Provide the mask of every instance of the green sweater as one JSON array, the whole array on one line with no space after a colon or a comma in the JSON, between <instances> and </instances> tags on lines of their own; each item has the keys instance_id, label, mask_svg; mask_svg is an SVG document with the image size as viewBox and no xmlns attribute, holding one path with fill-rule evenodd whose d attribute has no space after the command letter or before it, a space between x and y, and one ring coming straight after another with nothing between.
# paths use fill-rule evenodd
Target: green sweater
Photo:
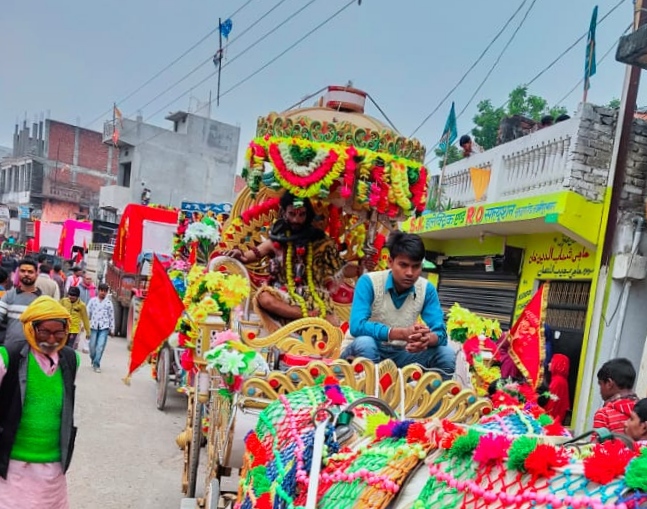
<instances>
[{"instance_id":1,"label":"green sweater","mask_svg":"<svg viewBox=\"0 0 647 509\"><path fill-rule=\"evenodd\" d=\"M21 418L10 457L15 460L31 463L52 463L61 461L60 440L64 385L60 368L51 376L45 375L31 351L28 359L26 392Z\"/></svg>"}]
</instances>

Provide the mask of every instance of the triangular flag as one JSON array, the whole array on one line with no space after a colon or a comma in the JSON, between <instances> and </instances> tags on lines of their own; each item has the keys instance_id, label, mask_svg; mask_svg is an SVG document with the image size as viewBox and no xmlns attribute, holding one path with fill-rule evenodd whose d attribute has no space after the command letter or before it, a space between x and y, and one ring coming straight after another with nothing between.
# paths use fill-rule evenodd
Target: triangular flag
<instances>
[{"instance_id":1,"label":"triangular flag","mask_svg":"<svg viewBox=\"0 0 647 509\"><path fill-rule=\"evenodd\" d=\"M128 375L124 381L128 383L131 375L171 334L174 330L178 320L184 311L184 306L165 270L158 258L154 254L148 292L141 309L138 322L132 342Z\"/></svg>"},{"instance_id":2,"label":"triangular flag","mask_svg":"<svg viewBox=\"0 0 647 509\"><path fill-rule=\"evenodd\" d=\"M543 378L543 365L545 357L545 337L544 326L549 287L549 282L545 282L534 295L510 330L508 337L509 345L509 353L518 368L530 384L536 389L541 383Z\"/></svg>"},{"instance_id":3,"label":"triangular flag","mask_svg":"<svg viewBox=\"0 0 647 509\"><path fill-rule=\"evenodd\" d=\"M469 167L471 181L475 199L477 202L481 200L487 191L489 185L491 173L490 169L475 168Z\"/></svg>"}]
</instances>

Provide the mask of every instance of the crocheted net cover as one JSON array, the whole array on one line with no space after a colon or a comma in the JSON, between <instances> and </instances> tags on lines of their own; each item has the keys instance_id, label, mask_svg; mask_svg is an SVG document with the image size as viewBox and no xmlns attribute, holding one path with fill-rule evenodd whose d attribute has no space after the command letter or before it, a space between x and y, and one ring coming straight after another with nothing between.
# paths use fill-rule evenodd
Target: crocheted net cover
<instances>
[{"instance_id":1,"label":"crocheted net cover","mask_svg":"<svg viewBox=\"0 0 647 509\"><path fill-rule=\"evenodd\" d=\"M261 413L255 430L246 437L246 450L241 484L236 509L300 508L305 505L308 488L315 429L311 419L315 408L329 405L322 387L308 387L288 395L271 404ZM432 448L430 443L410 443L406 436L410 421L400 426L402 438L367 439L350 441L341 451L331 427L327 430L324 463L319 479L318 496L318 507L345 509L356 507L381 509L388 504L412 470L422 462ZM358 407L354 412L360 428L366 415L378 412L370 407ZM365 395L343 386L342 391L349 403Z\"/></svg>"}]
</instances>

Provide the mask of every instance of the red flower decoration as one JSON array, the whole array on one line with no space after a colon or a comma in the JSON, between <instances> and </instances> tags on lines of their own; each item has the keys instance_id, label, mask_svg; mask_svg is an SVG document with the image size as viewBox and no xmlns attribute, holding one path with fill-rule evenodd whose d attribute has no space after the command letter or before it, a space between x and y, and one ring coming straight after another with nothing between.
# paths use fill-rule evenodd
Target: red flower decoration
<instances>
[{"instance_id":1,"label":"red flower decoration","mask_svg":"<svg viewBox=\"0 0 647 509\"><path fill-rule=\"evenodd\" d=\"M182 368L186 371L191 371L194 369L195 365L193 358L193 351L190 349L185 349L182 353L180 359L180 363Z\"/></svg>"},{"instance_id":2,"label":"red flower decoration","mask_svg":"<svg viewBox=\"0 0 647 509\"><path fill-rule=\"evenodd\" d=\"M555 473L554 469L568 464L568 457L564 451L560 450L549 444L539 444L527 457L524 463L525 469L535 478L542 477L549 478Z\"/></svg>"},{"instance_id":3,"label":"red flower decoration","mask_svg":"<svg viewBox=\"0 0 647 509\"><path fill-rule=\"evenodd\" d=\"M301 257L305 255L306 253L306 249L304 246L300 246L296 248L296 254Z\"/></svg>"},{"instance_id":4,"label":"red flower decoration","mask_svg":"<svg viewBox=\"0 0 647 509\"><path fill-rule=\"evenodd\" d=\"M627 448L622 441L615 439L594 446L592 455L584 459L583 463L584 467L584 474L586 478L593 482L604 485L609 483L617 477L623 475L629 462L638 455L636 450Z\"/></svg>"}]
</instances>

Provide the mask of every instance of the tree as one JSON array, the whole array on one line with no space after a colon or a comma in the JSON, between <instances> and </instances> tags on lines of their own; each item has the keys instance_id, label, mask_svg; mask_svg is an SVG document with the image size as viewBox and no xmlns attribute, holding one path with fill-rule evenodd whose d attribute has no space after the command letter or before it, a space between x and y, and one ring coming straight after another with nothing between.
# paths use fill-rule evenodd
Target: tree
<instances>
[{"instance_id":1,"label":"tree","mask_svg":"<svg viewBox=\"0 0 647 509\"><path fill-rule=\"evenodd\" d=\"M462 154L459 148L455 145L450 145L446 163L448 165L462 159ZM439 148L435 148L435 154L439 161L438 165L441 169L445 161L445 152Z\"/></svg>"},{"instance_id":2,"label":"tree","mask_svg":"<svg viewBox=\"0 0 647 509\"><path fill-rule=\"evenodd\" d=\"M473 120L476 126L472 131L475 141L485 149L495 147L499 125L504 117L519 115L530 118L538 122L545 115L550 114L554 118L568 111L563 107L556 107L549 108L546 100L538 95L528 95L528 86L518 86L509 93L506 107L493 108L491 100L483 100L477 106L478 111Z\"/></svg>"},{"instance_id":3,"label":"tree","mask_svg":"<svg viewBox=\"0 0 647 509\"><path fill-rule=\"evenodd\" d=\"M621 103L620 99L616 98L612 98L606 106L607 108L612 109L619 109L621 104Z\"/></svg>"}]
</instances>

